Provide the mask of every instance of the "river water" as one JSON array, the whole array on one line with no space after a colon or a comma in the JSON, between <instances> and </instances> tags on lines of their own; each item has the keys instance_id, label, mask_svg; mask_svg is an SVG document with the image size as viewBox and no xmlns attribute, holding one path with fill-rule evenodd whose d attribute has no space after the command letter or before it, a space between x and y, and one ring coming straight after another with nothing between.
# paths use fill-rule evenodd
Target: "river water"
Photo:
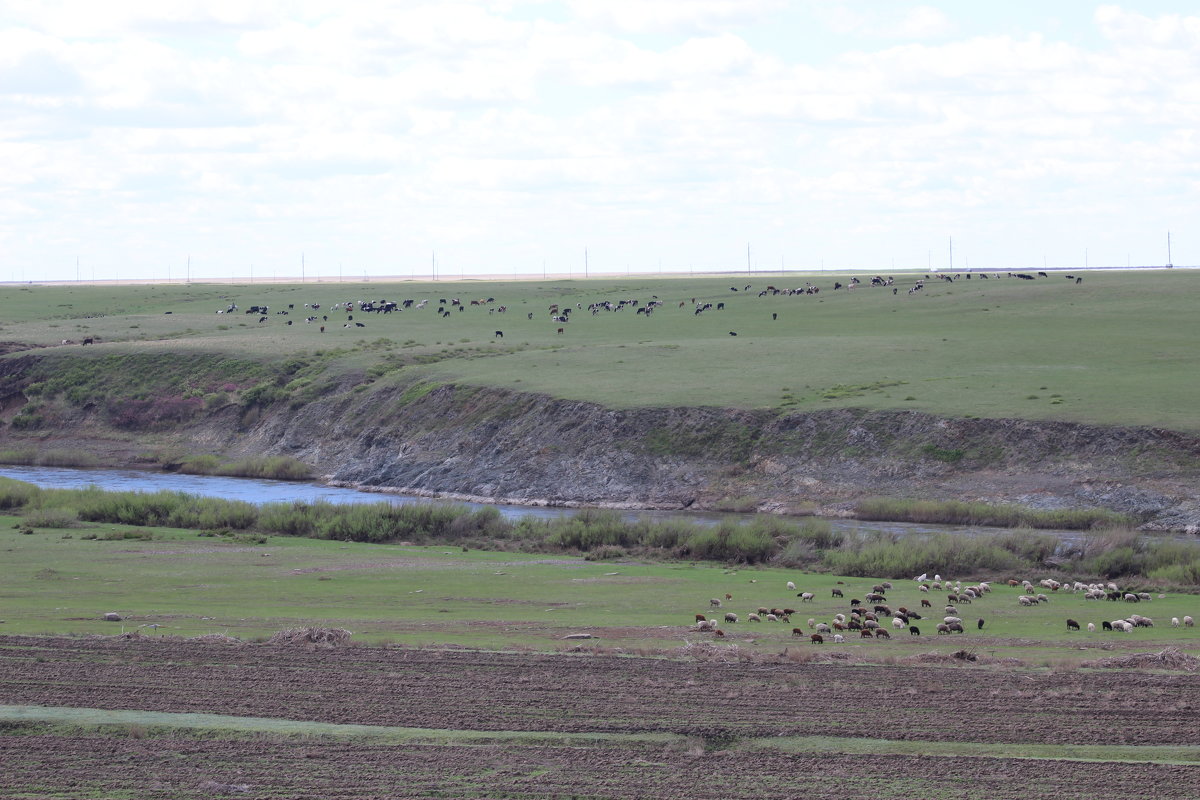
<instances>
[{"instance_id":1,"label":"river water","mask_svg":"<svg viewBox=\"0 0 1200 800\"><path fill-rule=\"evenodd\" d=\"M485 505L399 494L367 492L313 483L244 478L192 475L141 470L103 469L0 465L0 476L27 482L43 488L85 488L91 485L110 491L173 491L259 504L272 502L389 503L399 505L415 503L450 504L479 509ZM866 533L881 532L893 535L907 535L940 532L973 537L998 532L1004 529L969 526L829 519L829 523L835 530ZM699 524L715 525L723 521L745 521L753 514L679 511L631 510L618 512L626 519L657 521L680 519ZM579 509L570 508L494 505L503 517L516 520L525 517L549 519L573 516ZM1067 546L1085 535L1078 531L1051 530L1043 532L1058 536Z\"/></svg>"}]
</instances>

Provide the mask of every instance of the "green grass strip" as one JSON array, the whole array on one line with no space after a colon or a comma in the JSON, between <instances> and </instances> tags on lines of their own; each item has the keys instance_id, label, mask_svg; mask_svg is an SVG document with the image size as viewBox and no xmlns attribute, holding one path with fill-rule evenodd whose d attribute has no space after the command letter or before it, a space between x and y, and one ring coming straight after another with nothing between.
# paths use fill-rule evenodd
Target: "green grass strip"
<instances>
[{"instance_id":1,"label":"green grass strip","mask_svg":"<svg viewBox=\"0 0 1200 800\"><path fill-rule=\"evenodd\" d=\"M185 730L213 732L245 733L369 740L377 744L433 744L456 745L507 743L535 745L550 743L564 743L584 746L611 743L663 744L684 738L673 734L637 734L451 730L388 726L341 724L270 718L244 717L198 713L181 713L19 705L0 705L0 722L17 723L41 723L66 728L137 727L146 731Z\"/></svg>"}]
</instances>

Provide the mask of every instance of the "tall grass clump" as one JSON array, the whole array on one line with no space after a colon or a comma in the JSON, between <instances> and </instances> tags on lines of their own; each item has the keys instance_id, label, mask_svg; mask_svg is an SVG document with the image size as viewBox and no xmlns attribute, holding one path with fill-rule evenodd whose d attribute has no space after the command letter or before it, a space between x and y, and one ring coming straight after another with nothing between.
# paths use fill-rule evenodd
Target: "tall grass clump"
<instances>
[{"instance_id":1,"label":"tall grass clump","mask_svg":"<svg viewBox=\"0 0 1200 800\"><path fill-rule=\"evenodd\" d=\"M52 528L57 529L79 527L78 514L69 509L61 508L35 509L23 517L24 524L32 528Z\"/></svg>"},{"instance_id":2,"label":"tall grass clump","mask_svg":"<svg viewBox=\"0 0 1200 800\"><path fill-rule=\"evenodd\" d=\"M268 503L259 508L257 528L262 531L284 535L310 537L346 541L383 543L401 541L424 542L450 542L491 537L502 538L509 527L494 507L473 511L464 506L417 503L398 505L383 503L342 505L321 501L314 503Z\"/></svg>"},{"instance_id":3,"label":"tall grass clump","mask_svg":"<svg viewBox=\"0 0 1200 800\"><path fill-rule=\"evenodd\" d=\"M793 526L781 551L773 560L781 566L797 568L805 568L812 567L821 563L826 551L839 549L846 543L846 536L843 532L835 531L827 520L808 519L798 526Z\"/></svg>"},{"instance_id":4,"label":"tall grass clump","mask_svg":"<svg viewBox=\"0 0 1200 800\"><path fill-rule=\"evenodd\" d=\"M740 525L730 522L723 522L714 527L697 529L681 548L681 554L697 559L754 564L768 561L776 552L779 546L766 527L752 523Z\"/></svg>"},{"instance_id":5,"label":"tall grass clump","mask_svg":"<svg viewBox=\"0 0 1200 800\"><path fill-rule=\"evenodd\" d=\"M41 495L43 490L33 484L8 478L0 478L0 510L4 511L22 508L35 502Z\"/></svg>"},{"instance_id":6,"label":"tall grass clump","mask_svg":"<svg viewBox=\"0 0 1200 800\"><path fill-rule=\"evenodd\" d=\"M134 492L108 492L92 487L88 489L62 492L64 496L75 495L74 502L80 520L142 526L162 526L192 529L209 529L220 528L245 529L254 527L258 518L258 512L254 505L244 502L197 496L181 492L163 491L150 493Z\"/></svg>"},{"instance_id":7,"label":"tall grass clump","mask_svg":"<svg viewBox=\"0 0 1200 800\"><path fill-rule=\"evenodd\" d=\"M926 572L940 572L959 575L966 575L982 571L1000 572L1030 566L1028 562L1004 546L1004 541L995 537L974 538L939 533L923 535L912 534L902 538L893 538L886 535L869 535L856 537L840 549L826 552L822 564L829 570L838 574L905 579Z\"/></svg>"},{"instance_id":8,"label":"tall grass clump","mask_svg":"<svg viewBox=\"0 0 1200 800\"><path fill-rule=\"evenodd\" d=\"M870 498L859 502L855 509L855 516L862 520L900 521L930 524L949 524L1017 528L1023 527L1048 529L1083 530L1129 524L1134 520L1125 515L1102 509L1064 509L1044 510L1030 509L1017 506L953 501L914 500L889 498Z\"/></svg>"},{"instance_id":9,"label":"tall grass clump","mask_svg":"<svg viewBox=\"0 0 1200 800\"><path fill-rule=\"evenodd\" d=\"M180 471L189 474L255 478L281 480L310 480L314 474L312 468L300 461L288 456L274 456L252 457L225 463L216 455L198 455L187 458L180 463Z\"/></svg>"},{"instance_id":10,"label":"tall grass clump","mask_svg":"<svg viewBox=\"0 0 1200 800\"><path fill-rule=\"evenodd\" d=\"M1200 542L1145 537L1132 529L1113 529L1099 534L1083 544L1075 557L1075 566L1092 574L1108 579L1145 577L1158 582L1184 586L1200 586Z\"/></svg>"},{"instance_id":11,"label":"tall grass clump","mask_svg":"<svg viewBox=\"0 0 1200 800\"><path fill-rule=\"evenodd\" d=\"M31 449L22 448L20 449L12 449L0 450L0 464L29 466L36 465L37 461L37 454L35 450Z\"/></svg>"},{"instance_id":12,"label":"tall grass clump","mask_svg":"<svg viewBox=\"0 0 1200 800\"><path fill-rule=\"evenodd\" d=\"M29 448L0 450L0 463L4 464L30 466L85 467L94 467L99 465L99 460L92 454L82 450L66 449L55 449L40 451Z\"/></svg>"},{"instance_id":13,"label":"tall grass clump","mask_svg":"<svg viewBox=\"0 0 1200 800\"><path fill-rule=\"evenodd\" d=\"M226 464L220 467L217 474L232 477L248 477L279 480L310 480L314 475L313 469L308 465L290 456L270 456L243 459Z\"/></svg>"}]
</instances>

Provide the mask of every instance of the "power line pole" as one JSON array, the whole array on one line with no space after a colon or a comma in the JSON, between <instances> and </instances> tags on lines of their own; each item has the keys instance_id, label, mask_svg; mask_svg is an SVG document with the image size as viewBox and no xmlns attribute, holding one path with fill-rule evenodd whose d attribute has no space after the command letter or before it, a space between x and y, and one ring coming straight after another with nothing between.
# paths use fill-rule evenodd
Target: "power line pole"
<instances>
[{"instance_id":1,"label":"power line pole","mask_svg":"<svg viewBox=\"0 0 1200 800\"><path fill-rule=\"evenodd\" d=\"M585 278L589 278L589 267L588 254L588 250L585 246Z\"/></svg>"}]
</instances>

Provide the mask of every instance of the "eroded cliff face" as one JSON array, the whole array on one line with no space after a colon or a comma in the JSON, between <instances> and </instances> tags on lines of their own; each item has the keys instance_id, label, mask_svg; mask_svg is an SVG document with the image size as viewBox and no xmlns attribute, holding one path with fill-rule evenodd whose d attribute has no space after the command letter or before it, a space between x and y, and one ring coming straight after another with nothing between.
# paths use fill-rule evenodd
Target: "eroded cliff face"
<instances>
[{"instance_id":1,"label":"eroded cliff face","mask_svg":"<svg viewBox=\"0 0 1200 800\"><path fill-rule=\"evenodd\" d=\"M914 412L845 409L805 413L696 408L614 410L596 405L490 389L445 385L406 403L401 389L363 397L343 396L289 413L272 414L244 436L232 452L287 453L315 465L329 480L350 485L511 503L708 509L736 502L763 510L838 513L863 496L888 496L1014 503L1043 508L1107 508L1147 518L1153 528L1182 529L1200 522L1200 438L1169 431L1020 420L947 419Z\"/></svg>"},{"instance_id":2,"label":"eroded cliff face","mask_svg":"<svg viewBox=\"0 0 1200 800\"><path fill-rule=\"evenodd\" d=\"M22 405L20 370L8 363L4 399L7 423L0 433L5 446L70 446L97 452L106 463L127 463L164 442L191 454L212 453L229 457L286 454L312 464L328 481L387 490L512 503L708 510L733 504L767 511L841 513L862 497L885 496L1012 503L1045 508L1105 508L1141 516L1152 529L1185 530L1200 524L1200 437L1166 430L1004 419L943 418L915 412L845 409L800 413L702 408L611 409L592 404L476 387L414 384L366 390L349 378L317 399L298 403L284 399L261 406L252 415L235 403L198 411L192 418L139 433L115 429L94 405L59 413L51 430L17 431L11 421Z\"/></svg>"}]
</instances>

